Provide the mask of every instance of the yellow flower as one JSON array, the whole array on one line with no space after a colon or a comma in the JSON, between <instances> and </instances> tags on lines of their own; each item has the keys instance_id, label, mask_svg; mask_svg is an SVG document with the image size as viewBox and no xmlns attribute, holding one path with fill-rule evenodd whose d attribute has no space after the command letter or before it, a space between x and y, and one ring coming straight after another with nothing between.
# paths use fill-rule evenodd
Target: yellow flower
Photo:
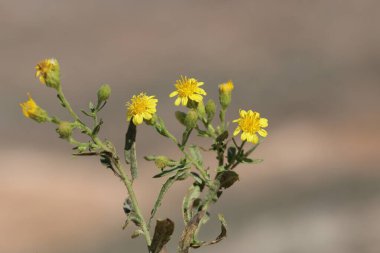
<instances>
[{"instance_id":1,"label":"yellow flower","mask_svg":"<svg viewBox=\"0 0 380 253\"><path fill-rule=\"evenodd\" d=\"M155 96L148 96L144 93L140 93L138 96L134 95L130 101L126 103L127 109L127 120L129 121L132 119L133 122L136 126L142 123L144 119L148 120L152 119L152 117L156 112L156 108L158 100L153 97Z\"/></svg>"},{"instance_id":2,"label":"yellow flower","mask_svg":"<svg viewBox=\"0 0 380 253\"><path fill-rule=\"evenodd\" d=\"M188 78L185 76L181 76L181 79L176 81L175 86L177 90L173 92L168 96L173 97L177 95L178 95L178 97L175 101L175 105L178 106L182 101L182 105L186 106L188 102L188 100L191 100L197 102L201 102L203 99L202 95L206 95L206 93L202 88L198 88L204 84L203 82L199 82L194 78Z\"/></svg>"},{"instance_id":3,"label":"yellow flower","mask_svg":"<svg viewBox=\"0 0 380 253\"><path fill-rule=\"evenodd\" d=\"M220 84L219 87L220 92L228 94L228 93L232 93L230 92L234 89L234 85L232 81L230 80L226 83Z\"/></svg>"},{"instance_id":4,"label":"yellow flower","mask_svg":"<svg viewBox=\"0 0 380 253\"><path fill-rule=\"evenodd\" d=\"M51 59L46 59L41 61L37 64L35 68L36 70L35 76L39 79L41 83L46 85L49 87L57 88L58 87L60 83L60 79L59 74L60 76L59 64L57 60L53 58L49 58Z\"/></svg>"},{"instance_id":5,"label":"yellow flower","mask_svg":"<svg viewBox=\"0 0 380 253\"><path fill-rule=\"evenodd\" d=\"M268 126L268 120L265 118L260 118L260 114L251 110L246 111L244 110L239 110L240 118L233 121L234 122L238 123L238 127L235 130L233 134L235 136L239 134L241 130L242 131L241 138L241 140L251 142L255 144L257 144L259 139L256 133L257 133L263 137L267 137L267 131L262 128L264 128Z\"/></svg>"},{"instance_id":6,"label":"yellow flower","mask_svg":"<svg viewBox=\"0 0 380 253\"><path fill-rule=\"evenodd\" d=\"M29 97L27 101L23 103L20 103L23 113L25 117L30 118L38 122L43 122L47 121L48 117L47 113L43 109L39 107L29 94L28 93L28 97Z\"/></svg>"}]
</instances>

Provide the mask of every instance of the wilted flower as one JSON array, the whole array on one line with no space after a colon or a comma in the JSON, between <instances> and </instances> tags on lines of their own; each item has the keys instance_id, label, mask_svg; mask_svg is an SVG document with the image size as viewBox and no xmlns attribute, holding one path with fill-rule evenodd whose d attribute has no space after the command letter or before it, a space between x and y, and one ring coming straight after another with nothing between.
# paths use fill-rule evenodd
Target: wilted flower
<instances>
[{"instance_id":1,"label":"wilted flower","mask_svg":"<svg viewBox=\"0 0 380 253\"><path fill-rule=\"evenodd\" d=\"M40 82L45 85L56 89L59 87L60 83L60 69L59 64L57 60L53 58L49 58L51 59L46 59L39 62L36 66L36 77L39 78Z\"/></svg>"},{"instance_id":2,"label":"wilted flower","mask_svg":"<svg viewBox=\"0 0 380 253\"><path fill-rule=\"evenodd\" d=\"M23 103L20 103L21 108L25 117L30 118L40 123L42 122L46 122L48 119L48 115L46 111L39 107L29 94L28 93L28 97L29 97L27 101Z\"/></svg>"}]
</instances>

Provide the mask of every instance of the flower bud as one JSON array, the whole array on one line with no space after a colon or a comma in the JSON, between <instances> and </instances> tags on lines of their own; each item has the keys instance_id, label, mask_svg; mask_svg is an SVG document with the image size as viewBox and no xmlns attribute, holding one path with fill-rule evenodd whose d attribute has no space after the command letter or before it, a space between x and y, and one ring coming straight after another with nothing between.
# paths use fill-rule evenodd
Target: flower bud
<instances>
[{"instance_id":1,"label":"flower bud","mask_svg":"<svg viewBox=\"0 0 380 253\"><path fill-rule=\"evenodd\" d=\"M39 78L40 82L45 85L52 88L57 89L60 87L60 68L59 64L57 60L53 58L49 59L46 59L39 62L36 66L36 77Z\"/></svg>"},{"instance_id":2,"label":"flower bud","mask_svg":"<svg viewBox=\"0 0 380 253\"><path fill-rule=\"evenodd\" d=\"M231 101L231 93L234 88L233 82L232 81L228 81L227 83L220 84L219 87L219 97L220 103L222 107L224 110L230 105Z\"/></svg>"},{"instance_id":3,"label":"flower bud","mask_svg":"<svg viewBox=\"0 0 380 253\"><path fill-rule=\"evenodd\" d=\"M197 112L199 117L200 118L204 121L206 120L206 116L205 105L204 107L203 101L200 101L198 104L197 108Z\"/></svg>"},{"instance_id":4,"label":"flower bud","mask_svg":"<svg viewBox=\"0 0 380 253\"><path fill-rule=\"evenodd\" d=\"M198 118L198 114L195 109L191 109L187 114L184 121L185 126L189 129L196 127Z\"/></svg>"},{"instance_id":5,"label":"flower bud","mask_svg":"<svg viewBox=\"0 0 380 253\"><path fill-rule=\"evenodd\" d=\"M182 124L185 125L185 123L186 113L180 111L176 111L175 114L176 119Z\"/></svg>"},{"instance_id":6,"label":"flower bud","mask_svg":"<svg viewBox=\"0 0 380 253\"><path fill-rule=\"evenodd\" d=\"M56 131L57 131L58 135L59 133L60 138L66 139L70 137L72 133L73 127L71 123L66 121L61 121Z\"/></svg>"},{"instance_id":7,"label":"flower bud","mask_svg":"<svg viewBox=\"0 0 380 253\"><path fill-rule=\"evenodd\" d=\"M44 122L46 122L49 118L49 117L46 111L39 107L29 94L28 95L29 99L25 102L20 104L21 107L24 115L25 117L30 118L34 120L39 123Z\"/></svg>"},{"instance_id":8,"label":"flower bud","mask_svg":"<svg viewBox=\"0 0 380 253\"><path fill-rule=\"evenodd\" d=\"M108 100L109 96L110 98L111 92L111 87L107 84L102 84L97 93L98 101L101 102Z\"/></svg>"},{"instance_id":9,"label":"flower bud","mask_svg":"<svg viewBox=\"0 0 380 253\"><path fill-rule=\"evenodd\" d=\"M216 111L216 107L215 102L211 99L209 100L208 100L206 104L205 109L207 116L207 121L210 122L212 121L215 115Z\"/></svg>"}]
</instances>

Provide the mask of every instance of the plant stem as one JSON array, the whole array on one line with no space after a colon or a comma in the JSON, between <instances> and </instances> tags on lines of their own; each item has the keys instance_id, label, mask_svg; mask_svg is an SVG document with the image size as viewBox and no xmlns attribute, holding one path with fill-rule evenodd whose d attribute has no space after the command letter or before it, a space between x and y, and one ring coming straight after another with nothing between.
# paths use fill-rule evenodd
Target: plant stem
<instances>
[{"instance_id":1,"label":"plant stem","mask_svg":"<svg viewBox=\"0 0 380 253\"><path fill-rule=\"evenodd\" d=\"M141 228L144 234L145 239L148 246L149 248L151 244L151 239L150 234L148 230L147 225L143 216L140 210L136 196L133 189L131 180L129 178L125 172L125 170L121 168L121 167L118 161L116 164L115 164L119 173L120 173L121 179L126 187L131 201L134 209L141 222Z\"/></svg>"},{"instance_id":2,"label":"plant stem","mask_svg":"<svg viewBox=\"0 0 380 253\"><path fill-rule=\"evenodd\" d=\"M118 159L115 159L115 164L118 173L119 173L124 184L127 189L128 193L134 209L141 223L141 228L144 234L145 239L149 249L151 242L151 237L144 218L140 210L137 199L132 186L132 182L119 163ZM102 149L107 152L111 152L113 157L117 158L118 157L115 151L106 146L96 135L93 135L91 129L84 124L80 119L78 115L74 112L70 104L65 97L60 86L57 91L61 101L64 107L68 110L71 115L86 134L90 136L94 142L96 144Z\"/></svg>"}]
</instances>

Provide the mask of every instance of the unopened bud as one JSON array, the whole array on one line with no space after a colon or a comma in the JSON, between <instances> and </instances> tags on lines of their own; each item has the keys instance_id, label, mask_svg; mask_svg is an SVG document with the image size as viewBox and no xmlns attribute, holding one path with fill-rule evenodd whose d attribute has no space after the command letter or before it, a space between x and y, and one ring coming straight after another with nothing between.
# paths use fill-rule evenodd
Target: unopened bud
<instances>
[{"instance_id":1,"label":"unopened bud","mask_svg":"<svg viewBox=\"0 0 380 253\"><path fill-rule=\"evenodd\" d=\"M206 104L205 109L207 116L207 121L210 122L212 121L215 115L216 111L216 106L215 102L211 99L209 100L208 100Z\"/></svg>"},{"instance_id":2,"label":"unopened bud","mask_svg":"<svg viewBox=\"0 0 380 253\"><path fill-rule=\"evenodd\" d=\"M193 109L191 109L187 114L184 121L186 127L189 129L196 127L198 118L198 113Z\"/></svg>"},{"instance_id":3,"label":"unopened bud","mask_svg":"<svg viewBox=\"0 0 380 253\"><path fill-rule=\"evenodd\" d=\"M71 123L66 121L61 121L57 129L57 133L59 134L60 138L66 139L70 137L72 133L73 127Z\"/></svg>"},{"instance_id":4,"label":"unopened bud","mask_svg":"<svg viewBox=\"0 0 380 253\"><path fill-rule=\"evenodd\" d=\"M108 100L109 96L110 98L111 92L111 87L107 84L103 84L99 89L97 93L99 103L100 102L102 102Z\"/></svg>"}]
</instances>

